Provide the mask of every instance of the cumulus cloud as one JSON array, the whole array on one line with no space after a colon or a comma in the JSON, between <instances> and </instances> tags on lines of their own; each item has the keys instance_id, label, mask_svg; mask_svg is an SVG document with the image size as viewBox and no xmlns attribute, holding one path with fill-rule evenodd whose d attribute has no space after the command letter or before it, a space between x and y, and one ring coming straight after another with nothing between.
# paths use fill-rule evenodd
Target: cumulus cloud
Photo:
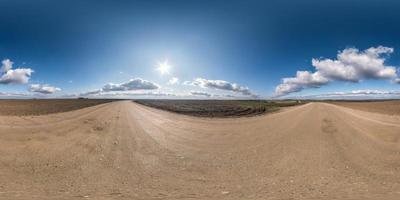
<instances>
[{"instance_id":1,"label":"cumulus cloud","mask_svg":"<svg viewBox=\"0 0 400 200\"><path fill-rule=\"evenodd\" d=\"M306 88L316 88L326 84L332 81L339 81L358 82L362 80L373 79L383 79L395 81L398 80L396 72L396 67L385 65L386 56L394 52L393 48L380 46L376 47L372 47L363 51L360 51L355 48L347 48L339 52L336 60L328 59L312 59L312 64L316 70L315 72L303 71L298 71L295 77L282 79L282 83L275 88L275 96L283 96L291 93L300 91Z\"/></svg>"},{"instance_id":2,"label":"cumulus cloud","mask_svg":"<svg viewBox=\"0 0 400 200\"><path fill-rule=\"evenodd\" d=\"M8 59L4 59L2 62L2 65L0 69L0 73L4 73L10 70L11 70L13 63L12 61Z\"/></svg>"},{"instance_id":3,"label":"cumulus cloud","mask_svg":"<svg viewBox=\"0 0 400 200\"><path fill-rule=\"evenodd\" d=\"M326 59L318 60L320 59L313 59L312 64L322 75L328 78L335 80L339 80L357 82L363 79L391 79L396 77L396 68L392 66L385 66L384 62L386 58L382 57L393 52L393 48L378 46L380 47L372 47L362 52L357 49L353 48L348 48L339 53L336 60Z\"/></svg>"},{"instance_id":4,"label":"cumulus cloud","mask_svg":"<svg viewBox=\"0 0 400 200\"><path fill-rule=\"evenodd\" d=\"M13 65L13 62L8 59L6 59L2 61L2 65L0 69L0 84L24 84L28 83L32 73L34 72L32 69L28 68L20 68L12 69Z\"/></svg>"},{"instance_id":5,"label":"cumulus cloud","mask_svg":"<svg viewBox=\"0 0 400 200\"><path fill-rule=\"evenodd\" d=\"M157 84L140 78L135 78L123 83L116 84L114 83L109 83L105 85L100 89L93 90L76 94L76 96L81 96L85 97L90 96L116 96L122 94L136 94L131 92L133 91L152 90L158 89L161 87ZM142 92L141 94L146 94Z\"/></svg>"},{"instance_id":6,"label":"cumulus cloud","mask_svg":"<svg viewBox=\"0 0 400 200\"><path fill-rule=\"evenodd\" d=\"M183 83L187 85L198 86L204 88L216 89L234 92L236 93L240 93L244 95L250 96L253 95L249 89L249 88L237 85L236 83L231 83L227 81L221 80L209 80L202 78L197 78L193 81L186 81Z\"/></svg>"},{"instance_id":7,"label":"cumulus cloud","mask_svg":"<svg viewBox=\"0 0 400 200\"><path fill-rule=\"evenodd\" d=\"M0 77L0 84L24 84L28 83L29 80L32 72L34 71L28 68L19 68L14 70L9 70L4 74Z\"/></svg>"},{"instance_id":8,"label":"cumulus cloud","mask_svg":"<svg viewBox=\"0 0 400 200\"><path fill-rule=\"evenodd\" d=\"M22 68L12 69L14 63L9 60L10 59L6 59L2 61L2 65L0 69L0 84L27 84L33 72L33 70L29 68Z\"/></svg>"},{"instance_id":9,"label":"cumulus cloud","mask_svg":"<svg viewBox=\"0 0 400 200\"><path fill-rule=\"evenodd\" d=\"M44 94L52 94L56 92L61 91L61 89L56 87L51 86L46 84L31 84L29 88L29 91L32 92Z\"/></svg>"},{"instance_id":10,"label":"cumulus cloud","mask_svg":"<svg viewBox=\"0 0 400 200\"><path fill-rule=\"evenodd\" d=\"M321 86L322 85L327 84L329 80L325 77L320 74L319 72L311 73L307 71L299 71L296 73L296 77L290 78L283 78L282 80L282 84L278 85L276 88L276 95L280 96L294 92L297 92L305 88L317 88Z\"/></svg>"},{"instance_id":11,"label":"cumulus cloud","mask_svg":"<svg viewBox=\"0 0 400 200\"><path fill-rule=\"evenodd\" d=\"M109 83L104 86L103 85L102 91L106 91L104 92L111 91L122 91L141 90L149 90L158 89L159 87L158 85L152 82L138 78L134 78L136 79L131 79L127 82L118 84L110 83Z\"/></svg>"},{"instance_id":12,"label":"cumulus cloud","mask_svg":"<svg viewBox=\"0 0 400 200\"><path fill-rule=\"evenodd\" d=\"M179 79L176 77L174 77L170 79L167 83L168 85L172 85L179 84Z\"/></svg>"}]
</instances>

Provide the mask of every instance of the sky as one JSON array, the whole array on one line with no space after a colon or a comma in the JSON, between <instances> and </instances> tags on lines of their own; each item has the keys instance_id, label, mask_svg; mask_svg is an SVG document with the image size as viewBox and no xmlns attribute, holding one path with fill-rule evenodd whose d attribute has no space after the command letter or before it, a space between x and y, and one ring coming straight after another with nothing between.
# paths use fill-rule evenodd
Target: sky
<instances>
[{"instance_id":1,"label":"sky","mask_svg":"<svg viewBox=\"0 0 400 200\"><path fill-rule=\"evenodd\" d=\"M78 97L101 98L222 98L234 99L305 98L400 98L400 11L400 1L390 0L319 0L239 1L175 0L126 1L78 0L61 1L49 0L1 0L0 5L0 58L2 62L0 70L0 98L73 98Z\"/></svg>"}]
</instances>

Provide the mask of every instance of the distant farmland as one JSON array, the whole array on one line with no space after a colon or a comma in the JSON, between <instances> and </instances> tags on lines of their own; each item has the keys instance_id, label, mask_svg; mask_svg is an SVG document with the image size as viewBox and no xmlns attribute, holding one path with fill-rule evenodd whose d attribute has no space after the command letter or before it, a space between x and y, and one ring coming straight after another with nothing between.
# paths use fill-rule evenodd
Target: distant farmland
<instances>
[{"instance_id":1,"label":"distant farmland","mask_svg":"<svg viewBox=\"0 0 400 200\"><path fill-rule=\"evenodd\" d=\"M75 110L110 102L114 101L116 100L102 99L27 99L25 100L0 100L0 115L16 116L39 115L50 114L54 113L65 112Z\"/></svg>"},{"instance_id":2,"label":"distant farmland","mask_svg":"<svg viewBox=\"0 0 400 200\"><path fill-rule=\"evenodd\" d=\"M263 113L276 111L283 107L293 106L301 104L301 102L293 101L277 101L255 100L135 100L135 102L148 106L177 113L194 116L203 117L230 117L253 116L263 114Z\"/></svg>"}]
</instances>

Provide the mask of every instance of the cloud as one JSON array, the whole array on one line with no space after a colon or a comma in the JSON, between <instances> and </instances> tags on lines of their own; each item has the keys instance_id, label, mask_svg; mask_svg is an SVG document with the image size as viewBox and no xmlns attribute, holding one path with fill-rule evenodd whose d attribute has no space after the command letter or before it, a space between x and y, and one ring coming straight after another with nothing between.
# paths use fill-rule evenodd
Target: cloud
<instances>
[{"instance_id":1,"label":"cloud","mask_svg":"<svg viewBox=\"0 0 400 200\"><path fill-rule=\"evenodd\" d=\"M46 84L31 84L29 88L29 91L32 92L44 94L52 94L56 92L61 91L61 89L56 87L51 86Z\"/></svg>"},{"instance_id":2,"label":"cloud","mask_svg":"<svg viewBox=\"0 0 400 200\"><path fill-rule=\"evenodd\" d=\"M168 85L172 85L179 84L179 79L176 77L174 77L170 79L167 83Z\"/></svg>"},{"instance_id":3,"label":"cloud","mask_svg":"<svg viewBox=\"0 0 400 200\"><path fill-rule=\"evenodd\" d=\"M249 89L249 88L237 85L236 83L231 83L227 81L221 80L209 80L202 78L197 78L193 81L185 81L184 84L187 85L198 86L202 88L218 89L221 90L229 91L237 93L240 93L244 95L249 96L253 95Z\"/></svg>"},{"instance_id":4,"label":"cloud","mask_svg":"<svg viewBox=\"0 0 400 200\"><path fill-rule=\"evenodd\" d=\"M289 78L284 78L282 79L282 83L276 87L276 91L275 92L277 96L282 96L293 92L297 92L300 91L305 88L317 88L321 86L322 85L327 84L329 80L321 75L319 72L311 73L307 71L297 71L296 76L297 77Z\"/></svg>"},{"instance_id":5,"label":"cloud","mask_svg":"<svg viewBox=\"0 0 400 200\"><path fill-rule=\"evenodd\" d=\"M102 88L80 93L74 94L67 94L62 97L69 98L83 97L96 98L157 98L172 98L176 99L181 98L199 98L199 97L224 99L224 98L247 99L256 97L253 95L242 95L242 93L236 95L236 92L234 95L230 94L213 94L202 91L178 91L171 90L167 88L161 88L155 83L138 78L132 79L125 83L116 84L112 83L106 84ZM243 91L243 87L240 87L235 84L235 86L231 86L237 91Z\"/></svg>"},{"instance_id":6,"label":"cloud","mask_svg":"<svg viewBox=\"0 0 400 200\"><path fill-rule=\"evenodd\" d=\"M28 83L32 73L34 72L32 69L28 68L22 68L12 69L13 65L13 62L8 59L6 59L2 61L2 65L0 69L0 84L24 84Z\"/></svg>"},{"instance_id":7,"label":"cloud","mask_svg":"<svg viewBox=\"0 0 400 200\"><path fill-rule=\"evenodd\" d=\"M194 96L199 96L210 97L214 95L205 92L193 91L191 91L190 94Z\"/></svg>"},{"instance_id":8,"label":"cloud","mask_svg":"<svg viewBox=\"0 0 400 200\"><path fill-rule=\"evenodd\" d=\"M24 97L28 97L32 95L27 93L11 92L0 92L0 97L8 98L13 97L19 97L17 98Z\"/></svg>"},{"instance_id":9,"label":"cloud","mask_svg":"<svg viewBox=\"0 0 400 200\"><path fill-rule=\"evenodd\" d=\"M4 59L2 62L2 65L0 69L0 73L4 73L10 70L11 70L13 63L12 61L8 59Z\"/></svg>"},{"instance_id":10,"label":"cloud","mask_svg":"<svg viewBox=\"0 0 400 200\"><path fill-rule=\"evenodd\" d=\"M360 51L355 48L347 48L339 52L336 60L326 59L312 59L312 64L316 70L315 72L303 71L299 71L296 73L296 77L282 79L282 83L275 88L275 96L283 96L291 93L300 91L306 88L317 88L332 81L337 81L358 82L362 80L373 79L379 79L392 80L395 82L398 80L396 72L396 67L392 66L388 66L384 64L386 59L385 55L393 53L393 48L380 46L376 47L372 47L363 51Z\"/></svg>"},{"instance_id":11,"label":"cloud","mask_svg":"<svg viewBox=\"0 0 400 200\"><path fill-rule=\"evenodd\" d=\"M142 97L175 97L182 96L179 94L171 93L159 91L150 92L142 91L117 91L105 92L101 90L92 90L94 91L90 91L78 94L74 94L64 95L64 97L84 97L105 98L123 98Z\"/></svg>"},{"instance_id":12,"label":"cloud","mask_svg":"<svg viewBox=\"0 0 400 200\"><path fill-rule=\"evenodd\" d=\"M330 79L335 80L339 80L357 82L363 79L391 79L396 77L396 68L392 66L385 66L384 64L385 58L381 56L393 53L393 48L378 46L380 47L372 47L362 52L357 49L353 48L348 48L338 53L337 60L325 59L320 60L318 59L313 59L312 64L322 75Z\"/></svg>"},{"instance_id":13,"label":"cloud","mask_svg":"<svg viewBox=\"0 0 400 200\"><path fill-rule=\"evenodd\" d=\"M88 96L101 94L102 90L100 89L96 90L94 90L81 93L76 96Z\"/></svg>"},{"instance_id":14,"label":"cloud","mask_svg":"<svg viewBox=\"0 0 400 200\"><path fill-rule=\"evenodd\" d=\"M294 98L305 99L373 99L386 99L399 98L400 96L400 91L396 91L376 90L352 90L354 91L346 92L335 92L322 94L298 96Z\"/></svg>"},{"instance_id":15,"label":"cloud","mask_svg":"<svg viewBox=\"0 0 400 200\"><path fill-rule=\"evenodd\" d=\"M37 98L52 98L52 97L47 95L47 94L40 93L22 92L0 92L0 98L3 99L15 98L20 99Z\"/></svg>"},{"instance_id":16,"label":"cloud","mask_svg":"<svg viewBox=\"0 0 400 200\"><path fill-rule=\"evenodd\" d=\"M232 99L248 99L254 97L243 96L239 96L228 94L213 94L205 92L200 91L180 92L176 92L158 91L160 90L154 91L145 91L141 90L135 91L110 91L106 92L100 89L101 90L94 90L77 94L70 94L64 95L61 97L68 98L84 97L97 98L122 98L120 99L127 98L166 98L177 99L181 98L186 99L196 99L201 97L204 98L227 99L227 98Z\"/></svg>"},{"instance_id":17,"label":"cloud","mask_svg":"<svg viewBox=\"0 0 400 200\"><path fill-rule=\"evenodd\" d=\"M90 96L99 96L114 95L126 94L126 92L142 90L153 90L158 89L161 87L157 84L140 78L134 78L136 79L131 79L128 81L124 83L117 84L113 83L109 83L103 86L102 88L77 94L75 96L81 96L85 97ZM75 95L68 95L70 96L74 96ZM133 93L128 93L131 94L135 94Z\"/></svg>"},{"instance_id":18,"label":"cloud","mask_svg":"<svg viewBox=\"0 0 400 200\"><path fill-rule=\"evenodd\" d=\"M127 82L119 84L109 83L104 86L103 85L102 91L106 91L104 92L111 91L122 91L141 90L149 90L158 89L159 87L158 85L152 82L138 78L134 78L136 79L131 79Z\"/></svg>"},{"instance_id":19,"label":"cloud","mask_svg":"<svg viewBox=\"0 0 400 200\"><path fill-rule=\"evenodd\" d=\"M191 91L190 94L190 96L197 97L208 97L206 98L212 97L214 99L233 99L249 99L248 97L246 98L242 97L244 96L239 96L228 94L213 94L205 92L197 91Z\"/></svg>"}]
</instances>

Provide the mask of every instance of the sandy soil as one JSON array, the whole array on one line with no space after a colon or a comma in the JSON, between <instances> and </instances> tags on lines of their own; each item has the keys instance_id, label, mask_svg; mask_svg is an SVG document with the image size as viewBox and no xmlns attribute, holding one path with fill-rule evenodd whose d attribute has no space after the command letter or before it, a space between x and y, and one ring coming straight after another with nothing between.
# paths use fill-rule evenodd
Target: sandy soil
<instances>
[{"instance_id":1,"label":"sandy soil","mask_svg":"<svg viewBox=\"0 0 400 200\"><path fill-rule=\"evenodd\" d=\"M206 119L180 115L147 107L128 101L119 101L64 113L30 117L0 116L0 199L267 199L397 199L400 195L400 117L354 110L325 103L313 103L285 109L281 112L250 118L218 119Z\"/></svg>"},{"instance_id":2,"label":"sandy soil","mask_svg":"<svg viewBox=\"0 0 400 200\"><path fill-rule=\"evenodd\" d=\"M400 100L390 100L388 101L382 101L362 102L358 101L360 102L355 101L355 102L344 101L340 102L341 101L336 101L332 102L333 104L361 110L371 112L375 112L383 114L394 115L400 115Z\"/></svg>"}]
</instances>

